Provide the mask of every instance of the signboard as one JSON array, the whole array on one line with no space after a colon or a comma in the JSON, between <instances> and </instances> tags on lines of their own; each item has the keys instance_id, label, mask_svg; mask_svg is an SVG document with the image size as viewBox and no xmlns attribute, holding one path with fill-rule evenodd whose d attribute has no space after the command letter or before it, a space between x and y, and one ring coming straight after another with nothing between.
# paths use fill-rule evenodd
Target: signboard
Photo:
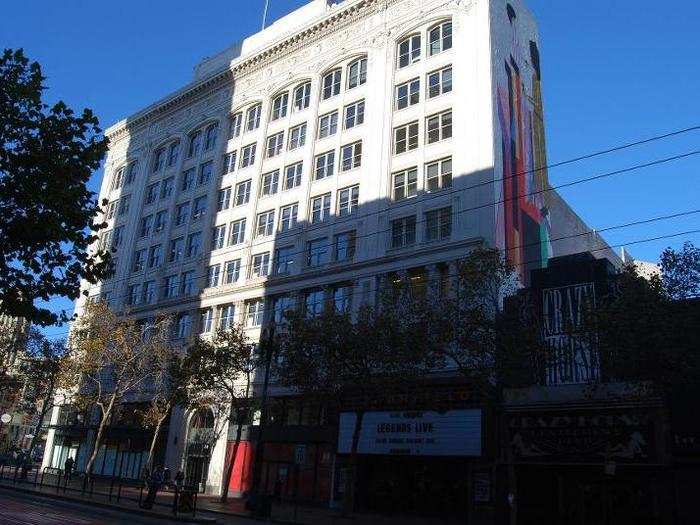
<instances>
[{"instance_id":1,"label":"signboard","mask_svg":"<svg viewBox=\"0 0 700 525\"><path fill-rule=\"evenodd\" d=\"M482 447L482 433L481 410L456 410L443 413L428 411L378 412L367 412L364 416L358 444L358 454L367 454L421 456L480 456ZM338 446L338 452L342 454L350 454L356 418L356 414L351 412L340 414Z\"/></svg>"},{"instance_id":2,"label":"signboard","mask_svg":"<svg viewBox=\"0 0 700 525\"><path fill-rule=\"evenodd\" d=\"M638 411L599 411L528 413L510 415L508 423L510 445L516 461L533 462L558 460L567 462L598 463L608 460L620 462L647 462L654 461L656 457L653 419L649 413Z\"/></svg>"}]
</instances>

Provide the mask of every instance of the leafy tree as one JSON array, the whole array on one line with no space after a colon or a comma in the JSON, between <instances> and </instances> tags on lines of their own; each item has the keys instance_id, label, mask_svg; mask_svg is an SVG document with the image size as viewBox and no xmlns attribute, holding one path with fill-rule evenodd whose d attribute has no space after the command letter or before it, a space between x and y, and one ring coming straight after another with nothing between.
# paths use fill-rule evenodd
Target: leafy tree
<instances>
[{"instance_id":1,"label":"leafy tree","mask_svg":"<svg viewBox=\"0 0 700 525\"><path fill-rule=\"evenodd\" d=\"M337 412L346 409L354 411L355 419L350 455L350 470L346 489L345 512L351 511L354 506L354 492L358 446L366 409L372 400L389 392L408 387L421 378L434 364L436 357L431 337L433 333L423 301L410 299L410 290L401 283L396 283L382 292L375 308L365 304L355 315L337 312L330 303L319 316L310 316L301 311L290 313L280 337L278 354L275 358L275 377L280 384L315 402L321 402Z\"/></svg>"},{"instance_id":2,"label":"leafy tree","mask_svg":"<svg viewBox=\"0 0 700 525\"><path fill-rule=\"evenodd\" d=\"M71 340L70 381L75 391L73 403L85 409L94 408L97 416L97 429L90 457L86 466L86 474L89 476L100 448L105 430L116 410L126 397L139 398L148 390L147 385L158 373L158 365L170 351L171 326L167 319L160 319L152 324L144 325L131 320L120 318L110 310L105 302L88 303L84 312L75 323Z\"/></svg>"},{"instance_id":3,"label":"leafy tree","mask_svg":"<svg viewBox=\"0 0 700 525\"><path fill-rule=\"evenodd\" d=\"M30 61L21 50L5 49L0 58L0 313L24 318L43 326L68 319L66 311L56 314L34 303L57 295L74 299L79 295L81 278L95 283L109 272L109 255L105 253L89 254L88 247L95 239L94 232L104 226L93 222L99 210L95 194L87 189L86 185L92 173L98 168L107 148L107 141L101 134L97 119L88 108L78 116L62 101L50 107L41 101L46 88L40 65Z\"/></svg>"},{"instance_id":4,"label":"leafy tree","mask_svg":"<svg viewBox=\"0 0 700 525\"><path fill-rule=\"evenodd\" d=\"M187 359L191 366L190 395L192 400L200 406L207 406L214 409L217 432L211 439L216 440L229 422L236 425L236 436L231 454L227 450L221 499L225 503L228 497L228 490L242 434L242 428L249 418L251 407L253 375L259 364L259 358L254 344L250 341L242 327L238 325L233 325L228 329L218 331L212 340L202 338L195 340L188 353Z\"/></svg>"},{"instance_id":5,"label":"leafy tree","mask_svg":"<svg viewBox=\"0 0 700 525\"><path fill-rule=\"evenodd\" d=\"M676 251L670 248L663 251L660 258L662 273L662 282L665 293L671 298L677 300L686 299L700 296L700 248L695 247L691 242L686 242L680 251Z\"/></svg>"}]
</instances>

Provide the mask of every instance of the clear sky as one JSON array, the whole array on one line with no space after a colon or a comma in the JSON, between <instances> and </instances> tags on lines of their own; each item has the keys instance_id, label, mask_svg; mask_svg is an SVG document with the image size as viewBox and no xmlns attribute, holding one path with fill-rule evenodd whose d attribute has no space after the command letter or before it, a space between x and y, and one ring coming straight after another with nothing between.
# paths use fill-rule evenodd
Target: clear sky
<instances>
[{"instance_id":1,"label":"clear sky","mask_svg":"<svg viewBox=\"0 0 700 525\"><path fill-rule=\"evenodd\" d=\"M540 26L549 162L553 163L609 147L700 124L700 68L700 39L697 35L700 5L696 0L674 0L671 4L650 0L596 0L590 3L567 0L528 0ZM260 29L264 0L208 0L204 3L180 0L120 0L116 2L89 0L5 0L0 18L0 47L23 47L27 55L42 64L49 88L47 96L50 101L62 99L76 110L90 106L106 127L190 82L194 64ZM561 190L564 196L591 227L600 229L634 221L700 208L700 155L687 159ZM675 138L550 171L550 178L553 185L700 149L700 130ZM612 245L700 228L700 213L670 221L611 231L604 235ZM654 261L665 246L680 246L685 237L629 246L633 256ZM270 19L276 18L304 4L307 0L271 0ZM98 190L101 171L92 178L92 188ZM686 237L700 245L700 234ZM66 307L66 301L55 301L54 307ZM66 329L54 328L48 333L61 334Z\"/></svg>"}]
</instances>

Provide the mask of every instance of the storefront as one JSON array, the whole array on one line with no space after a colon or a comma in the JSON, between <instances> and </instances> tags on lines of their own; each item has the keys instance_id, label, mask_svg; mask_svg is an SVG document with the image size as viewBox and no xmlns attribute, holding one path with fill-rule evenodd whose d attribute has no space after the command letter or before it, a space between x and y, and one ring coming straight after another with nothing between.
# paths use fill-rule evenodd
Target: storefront
<instances>
[{"instance_id":1,"label":"storefront","mask_svg":"<svg viewBox=\"0 0 700 525\"><path fill-rule=\"evenodd\" d=\"M356 506L361 510L390 514L420 515L448 519L464 519L480 505L488 506L491 502L491 468L484 459L484 437L483 410L476 408L441 411L376 411L364 413L357 448ZM357 415L351 411L340 415L338 441L339 462L336 472L334 497L338 501L342 500L347 486L346 479Z\"/></svg>"}]
</instances>

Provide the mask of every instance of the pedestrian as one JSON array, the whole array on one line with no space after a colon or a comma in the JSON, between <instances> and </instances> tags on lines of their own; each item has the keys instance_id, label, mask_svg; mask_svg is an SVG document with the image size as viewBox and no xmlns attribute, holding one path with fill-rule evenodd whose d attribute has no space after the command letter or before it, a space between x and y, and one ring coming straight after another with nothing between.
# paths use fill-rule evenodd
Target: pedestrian
<instances>
[{"instance_id":1,"label":"pedestrian","mask_svg":"<svg viewBox=\"0 0 700 525\"><path fill-rule=\"evenodd\" d=\"M142 508L147 509L151 509L155 502L158 492L162 485L163 481L163 467L158 465L153 471L148 482L148 491L146 499L142 504Z\"/></svg>"},{"instance_id":2,"label":"pedestrian","mask_svg":"<svg viewBox=\"0 0 700 525\"><path fill-rule=\"evenodd\" d=\"M163 471L163 484L165 488L170 488L171 484L171 472L169 468L165 467Z\"/></svg>"},{"instance_id":3,"label":"pedestrian","mask_svg":"<svg viewBox=\"0 0 700 525\"><path fill-rule=\"evenodd\" d=\"M70 456L68 456L64 463L64 473L66 480L66 482L70 482L72 477L72 473L75 465L75 463L74 459Z\"/></svg>"},{"instance_id":4,"label":"pedestrian","mask_svg":"<svg viewBox=\"0 0 700 525\"><path fill-rule=\"evenodd\" d=\"M182 489L184 482L184 474L182 470L178 470L174 478L174 493L175 491L173 502L173 512L176 516L178 511L179 505L180 493Z\"/></svg>"}]
</instances>

